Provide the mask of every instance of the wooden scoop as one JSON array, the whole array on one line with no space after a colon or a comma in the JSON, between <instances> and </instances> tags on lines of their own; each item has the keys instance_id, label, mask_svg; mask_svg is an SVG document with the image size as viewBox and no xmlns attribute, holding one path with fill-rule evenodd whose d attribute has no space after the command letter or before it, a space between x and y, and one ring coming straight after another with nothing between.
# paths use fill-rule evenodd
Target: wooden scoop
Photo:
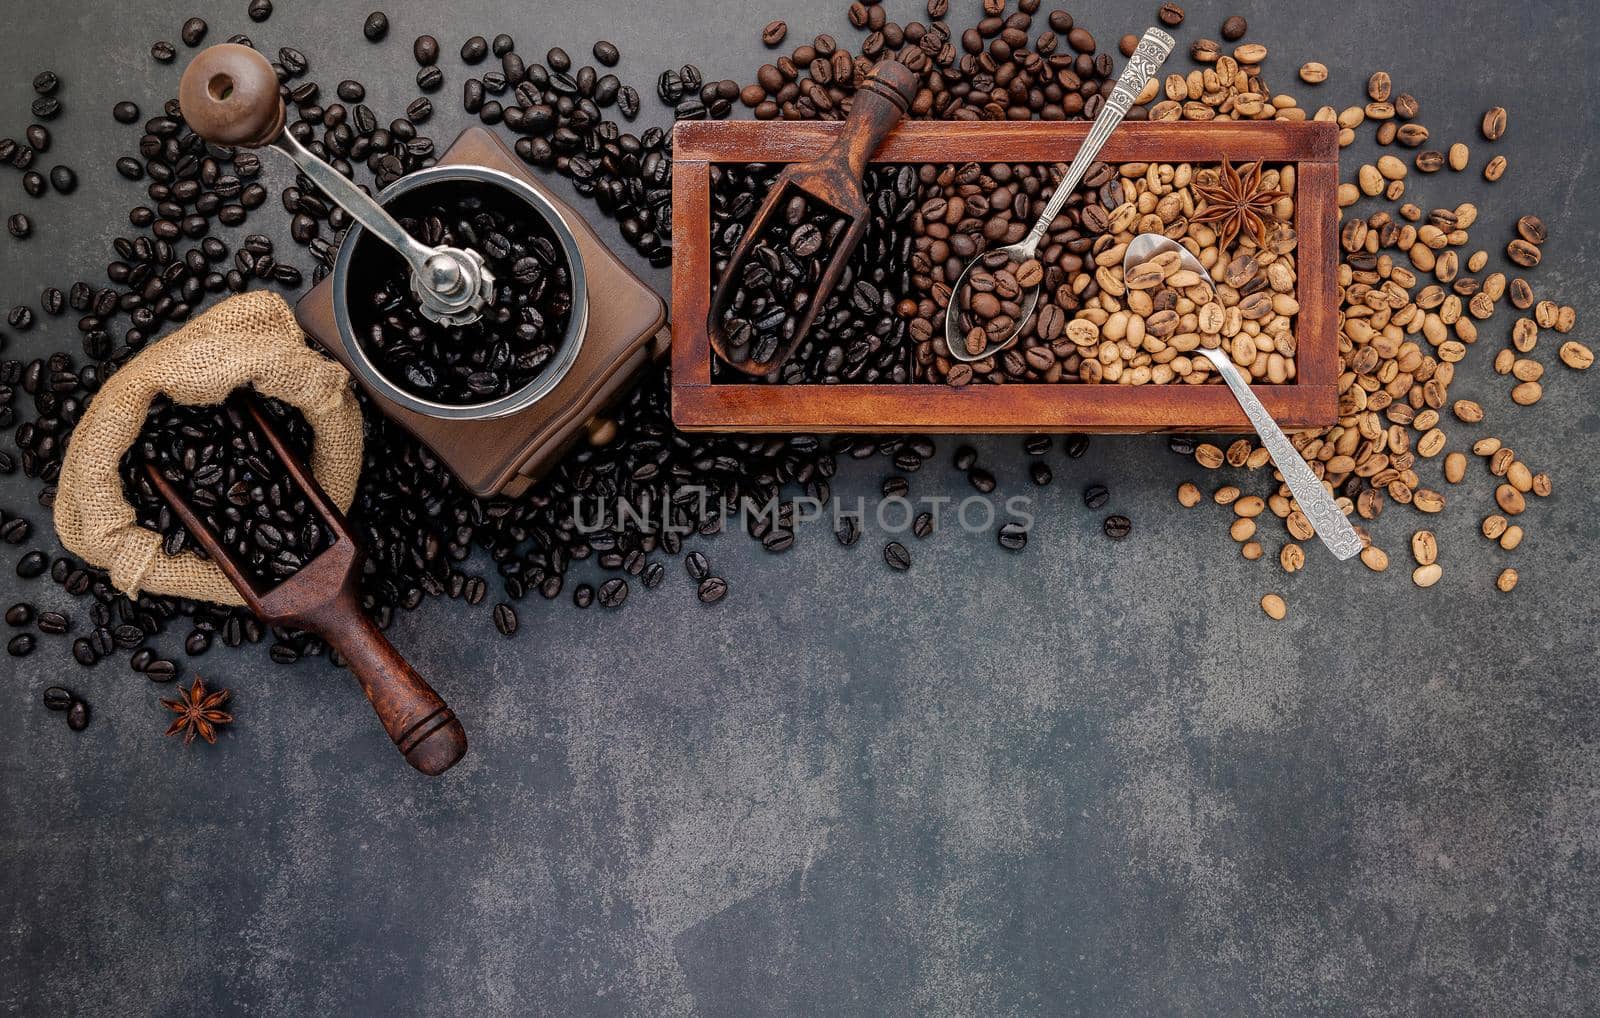
<instances>
[{"instance_id":1,"label":"wooden scoop","mask_svg":"<svg viewBox=\"0 0 1600 1018\"><path fill-rule=\"evenodd\" d=\"M854 95L851 110L833 147L815 160L790 165L780 175L745 232L714 293L708 324L710 344L723 361L751 375L765 375L785 362L807 333L867 229L869 211L861 188L867 162L889 132L900 122L920 88L920 78L910 68L896 61L881 61ZM720 316L736 276L751 256L752 247L772 217L797 189L851 221L841 243L832 252L830 261L792 335L769 360L731 359Z\"/></svg>"},{"instance_id":2,"label":"wooden scoop","mask_svg":"<svg viewBox=\"0 0 1600 1018\"><path fill-rule=\"evenodd\" d=\"M344 656L350 671L356 676L390 738L413 767L430 776L441 774L462 758L468 746L463 727L450 708L392 646L359 606L359 583L364 556L340 511L331 503L312 474L286 446L253 396L246 396L245 407L290 475L334 536L334 543L294 574L268 590L259 590L208 526L154 464L146 464L147 476L197 541L237 589L252 612L264 622L313 632Z\"/></svg>"}]
</instances>

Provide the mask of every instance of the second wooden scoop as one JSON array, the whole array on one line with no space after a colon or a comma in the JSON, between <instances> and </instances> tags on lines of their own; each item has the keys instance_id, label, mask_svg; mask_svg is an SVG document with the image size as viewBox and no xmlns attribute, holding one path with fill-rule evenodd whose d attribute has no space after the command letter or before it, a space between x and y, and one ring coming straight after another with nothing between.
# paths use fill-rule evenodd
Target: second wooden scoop
<instances>
[{"instance_id":1,"label":"second wooden scoop","mask_svg":"<svg viewBox=\"0 0 1600 1018\"><path fill-rule=\"evenodd\" d=\"M154 464L146 464L147 476L199 544L239 591L251 611L266 624L287 626L315 633L341 654L362 687L389 736L413 768L431 776L440 774L460 760L468 747L463 727L450 708L403 658L360 607L359 586L364 556L339 509L329 500L307 467L289 450L254 398L245 398L246 409L288 473L334 536L335 542L291 576L268 590L258 589L209 527Z\"/></svg>"},{"instance_id":2,"label":"second wooden scoop","mask_svg":"<svg viewBox=\"0 0 1600 1018\"><path fill-rule=\"evenodd\" d=\"M867 163L888 133L899 123L920 89L920 76L899 61L880 61L852 98L851 110L834 145L819 158L791 165L782 172L746 230L714 291L708 329L711 346L723 361L751 375L765 375L784 363L805 336L866 230L870 213L861 187ZM732 359L720 317L725 300L765 227L797 190L836 211L851 224L830 255L828 265L794 331L772 357L759 361L752 357Z\"/></svg>"}]
</instances>

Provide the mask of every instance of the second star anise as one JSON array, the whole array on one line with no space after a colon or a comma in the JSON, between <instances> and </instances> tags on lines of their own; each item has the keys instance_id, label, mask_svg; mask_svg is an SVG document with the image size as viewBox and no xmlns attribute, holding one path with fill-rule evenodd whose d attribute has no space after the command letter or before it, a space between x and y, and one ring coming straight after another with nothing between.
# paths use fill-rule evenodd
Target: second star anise
<instances>
[{"instance_id":1,"label":"second star anise","mask_svg":"<svg viewBox=\"0 0 1600 1018\"><path fill-rule=\"evenodd\" d=\"M1288 196L1286 192L1263 187L1263 161L1258 159L1241 174L1225 157L1219 167L1217 185L1194 184L1194 191L1206 200L1206 208L1191 217L1191 223L1213 224L1218 228L1220 249L1225 253L1242 231L1248 229L1262 248L1267 244L1267 220L1271 218L1276 201Z\"/></svg>"}]
</instances>

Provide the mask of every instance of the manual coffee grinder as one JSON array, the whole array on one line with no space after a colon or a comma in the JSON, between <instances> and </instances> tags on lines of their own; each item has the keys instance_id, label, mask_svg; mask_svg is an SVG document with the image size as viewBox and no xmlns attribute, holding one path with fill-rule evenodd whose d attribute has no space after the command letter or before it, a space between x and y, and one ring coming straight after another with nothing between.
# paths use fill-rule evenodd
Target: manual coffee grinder
<instances>
[{"instance_id":1,"label":"manual coffee grinder","mask_svg":"<svg viewBox=\"0 0 1600 1018\"><path fill-rule=\"evenodd\" d=\"M480 496L519 495L576 443L610 441L604 409L631 384L640 369L669 346L665 302L610 251L583 218L539 182L492 132L476 126L463 132L432 167L404 177L373 198L301 145L289 132L277 78L268 60L250 47L226 43L203 50L183 73L179 101L186 120L201 137L217 145L280 150L354 221L338 251L331 275L299 300L295 314L307 334L348 369L378 409L428 446L465 486ZM436 403L407 391L378 369L353 326L350 307L365 266L376 257L392 258L385 245L405 260L418 310L432 322L448 327L474 322L493 292L494 280L476 251L424 245L407 234L390 212L465 190L489 195L503 207L542 221L555 237L568 269L574 295L564 334L549 364L526 385L487 402L467 404Z\"/></svg>"}]
</instances>

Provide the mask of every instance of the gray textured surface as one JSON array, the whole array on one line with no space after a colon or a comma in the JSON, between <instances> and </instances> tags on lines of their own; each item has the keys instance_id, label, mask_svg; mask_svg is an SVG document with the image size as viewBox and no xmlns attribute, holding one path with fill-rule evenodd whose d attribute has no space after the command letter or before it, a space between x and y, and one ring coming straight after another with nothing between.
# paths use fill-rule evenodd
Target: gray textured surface
<instances>
[{"instance_id":1,"label":"gray textured surface","mask_svg":"<svg viewBox=\"0 0 1600 1018\"><path fill-rule=\"evenodd\" d=\"M704 545L734 591L719 609L703 609L675 561L667 584L611 614L528 600L517 640L500 640L483 612L437 603L400 621L394 639L466 720L473 750L450 776L430 783L405 769L346 676L316 662L279 670L258 650L197 660L206 679L235 688L238 722L217 748L164 741L160 690L112 662L81 675L57 639L24 661L0 658L0 1008L15 1014L1230 1014L1235 1013L1582 1014L1600 994L1600 838L1594 565L1597 416L1594 380L1555 368L1537 411L1517 410L1486 366L1510 325L1503 312L1464 365L1456 392L1484 402L1490 422L1450 437L1497 433L1556 479L1557 494L1528 513L1529 540L1509 557L1475 536L1492 488L1478 469L1438 520L1445 580L1415 591L1400 567L1416 517L1395 508L1376 529L1398 566L1380 578L1312 549L1303 575L1240 560L1217 507L1182 513L1170 493L1199 472L1153 440L1102 440L1039 493L1040 526L1022 557L954 532L914 546L911 573L889 574L873 538L848 551L812 530L781 560L729 535ZM1376 66L1417 95L1437 140L1472 139L1483 107L1508 105L1510 174L1497 188L1446 173L1415 188L1422 203L1485 202L1475 240L1497 257L1515 215L1536 211L1553 226L1538 293L1578 305L1584 339L1600 309L1593 24L1580 3L1450 5L1359 2L1328 10L1243 3L1282 87L1305 58L1329 64L1330 84L1296 89L1304 105L1355 103ZM4 238L0 303L36 298L41 284L97 274L134 190L109 165L138 135L109 121L111 102L132 95L153 113L179 76L145 54L199 4L9 1L0 38L0 134L21 133L32 73L48 64L66 79L55 153L84 177L76 197L29 202L10 171L0 174L0 212L27 205L39 234L23 246ZM390 112L410 97L409 39L428 30L444 42L448 100L464 77L454 51L466 34L511 31L531 54L558 42L579 56L601 34L623 46L625 77L646 90L659 67L693 57L712 75L746 76L764 57L754 35L782 11L799 35L847 31L840 3L803 12L779 3L529 4L391 2L392 39L379 49L359 38L364 5L288 0L260 27L232 0L208 10L213 42L242 29L264 46L300 45L324 86L355 75ZM94 725L76 737L37 704L41 687L64 677L96 705ZM1077 497L1088 481L1107 481L1137 529L1112 547ZM1073 4L1102 40L1143 28L1155 5ZM77 345L65 319L6 341L9 357ZM1016 440L980 443L1010 492L1027 489ZM0 550L5 595L67 603L53 584L17 581L10 548ZM946 442L914 492L963 494ZM875 492L881 468L847 464L836 487L846 497ZM17 475L0 481L0 503L47 523ZM1267 589L1286 594L1291 616L1273 625L1256 606ZM1185 43L1232 11L1194 3ZM1491 586L1506 561L1524 574L1513 597ZM465 122L455 110L431 125L440 139Z\"/></svg>"}]
</instances>

